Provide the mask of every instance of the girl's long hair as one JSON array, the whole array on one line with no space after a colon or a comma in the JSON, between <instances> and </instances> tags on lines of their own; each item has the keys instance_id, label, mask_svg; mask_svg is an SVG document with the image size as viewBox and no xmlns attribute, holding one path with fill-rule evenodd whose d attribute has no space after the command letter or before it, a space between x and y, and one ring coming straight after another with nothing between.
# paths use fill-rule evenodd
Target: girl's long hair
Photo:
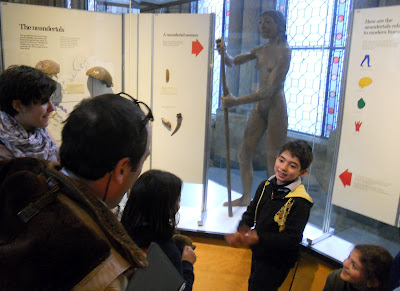
<instances>
[{"instance_id":1,"label":"girl's long hair","mask_svg":"<svg viewBox=\"0 0 400 291\"><path fill-rule=\"evenodd\" d=\"M140 236L143 229L152 234L154 240L169 239L174 234L177 222L175 218L176 206L180 198L182 184L182 180L174 174L159 170L151 170L142 174L135 183L131 189L131 193L123 213L121 222L134 241L136 236Z\"/></svg>"}]
</instances>

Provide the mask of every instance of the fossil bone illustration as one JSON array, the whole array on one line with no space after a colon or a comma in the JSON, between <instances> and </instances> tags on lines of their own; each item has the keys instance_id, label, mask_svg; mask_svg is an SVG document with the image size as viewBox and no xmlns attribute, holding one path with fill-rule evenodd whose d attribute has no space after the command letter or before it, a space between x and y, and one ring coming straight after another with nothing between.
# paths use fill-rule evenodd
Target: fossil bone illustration
<instances>
[{"instance_id":1,"label":"fossil bone illustration","mask_svg":"<svg viewBox=\"0 0 400 291\"><path fill-rule=\"evenodd\" d=\"M41 60L43 61L40 61L36 64L35 68L41 71L46 74L58 74L60 71L60 65L57 63L51 60Z\"/></svg>"},{"instance_id":2,"label":"fossil bone illustration","mask_svg":"<svg viewBox=\"0 0 400 291\"><path fill-rule=\"evenodd\" d=\"M85 74L96 79L98 79L103 81L106 83L107 87L113 87L113 85L112 78L110 74L105 68L97 66L98 67L93 67L89 69Z\"/></svg>"},{"instance_id":3,"label":"fossil bone illustration","mask_svg":"<svg viewBox=\"0 0 400 291\"><path fill-rule=\"evenodd\" d=\"M166 69L166 82L168 83L170 78L170 74L169 69Z\"/></svg>"},{"instance_id":4,"label":"fossil bone illustration","mask_svg":"<svg viewBox=\"0 0 400 291\"><path fill-rule=\"evenodd\" d=\"M170 129L172 128L170 127L172 127L170 122L166 119L165 118L161 118L163 124Z\"/></svg>"},{"instance_id":5,"label":"fossil bone illustration","mask_svg":"<svg viewBox=\"0 0 400 291\"><path fill-rule=\"evenodd\" d=\"M175 134L180 128L182 123L183 118L181 113L178 113L177 116L177 124L174 130L171 135L171 136Z\"/></svg>"}]
</instances>

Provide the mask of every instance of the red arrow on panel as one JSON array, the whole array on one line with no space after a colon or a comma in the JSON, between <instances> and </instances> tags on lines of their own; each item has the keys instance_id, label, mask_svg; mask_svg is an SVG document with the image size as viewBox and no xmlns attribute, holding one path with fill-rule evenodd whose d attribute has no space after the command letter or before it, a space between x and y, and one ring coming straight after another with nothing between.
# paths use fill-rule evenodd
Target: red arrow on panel
<instances>
[{"instance_id":1,"label":"red arrow on panel","mask_svg":"<svg viewBox=\"0 0 400 291\"><path fill-rule=\"evenodd\" d=\"M193 41L192 44L192 54L195 54L196 56L196 58L203 49L203 47L200 42L196 39L196 41Z\"/></svg>"},{"instance_id":2,"label":"red arrow on panel","mask_svg":"<svg viewBox=\"0 0 400 291\"><path fill-rule=\"evenodd\" d=\"M343 173L339 175L339 177L341 180L345 188L346 185L350 186L351 185L352 173L347 171L349 170L347 168L347 170L343 172Z\"/></svg>"}]
</instances>

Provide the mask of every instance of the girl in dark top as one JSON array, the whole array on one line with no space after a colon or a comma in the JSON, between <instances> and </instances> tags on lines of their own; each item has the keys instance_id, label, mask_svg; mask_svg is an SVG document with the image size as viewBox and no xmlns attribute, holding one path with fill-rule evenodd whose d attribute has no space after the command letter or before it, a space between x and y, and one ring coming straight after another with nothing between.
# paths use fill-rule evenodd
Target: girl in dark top
<instances>
[{"instance_id":1,"label":"girl in dark top","mask_svg":"<svg viewBox=\"0 0 400 291\"><path fill-rule=\"evenodd\" d=\"M182 182L180 178L171 173L158 170L151 170L141 175L132 187L130 196L126 205L124 211L121 221L128 233L139 247L145 250L148 248L151 242L157 243L186 281L186 285L185 290L192 290L192 286L194 281L193 266L196 260L196 256L194 251L190 246L185 246L182 253L178 249L172 238L175 232L177 223L175 217L180 207L180 202Z\"/></svg>"},{"instance_id":2,"label":"girl in dark top","mask_svg":"<svg viewBox=\"0 0 400 291\"><path fill-rule=\"evenodd\" d=\"M323 291L338 291L373 290L386 291L390 290L390 281L393 258L389 252L384 248L376 245L364 244L357 244L354 248L347 259L344 260L342 269L338 269L329 274Z\"/></svg>"}]
</instances>

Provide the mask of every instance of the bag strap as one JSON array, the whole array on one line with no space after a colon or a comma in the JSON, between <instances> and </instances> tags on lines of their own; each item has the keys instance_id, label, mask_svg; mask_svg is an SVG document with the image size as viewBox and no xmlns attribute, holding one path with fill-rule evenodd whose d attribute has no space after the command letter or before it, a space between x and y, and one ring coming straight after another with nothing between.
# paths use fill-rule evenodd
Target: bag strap
<instances>
[{"instance_id":1,"label":"bag strap","mask_svg":"<svg viewBox=\"0 0 400 291\"><path fill-rule=\"evenodd\" d=\"M18 213L18 217L25 223L26 223L39 213L41 209L42 209L49 204L55 200L58 196L58 191L60 187L53 177L48 177L46 180L46 184L49 186L50 190L43 195L37 200L24 208Z\"/></svg>"}]
</instances>

